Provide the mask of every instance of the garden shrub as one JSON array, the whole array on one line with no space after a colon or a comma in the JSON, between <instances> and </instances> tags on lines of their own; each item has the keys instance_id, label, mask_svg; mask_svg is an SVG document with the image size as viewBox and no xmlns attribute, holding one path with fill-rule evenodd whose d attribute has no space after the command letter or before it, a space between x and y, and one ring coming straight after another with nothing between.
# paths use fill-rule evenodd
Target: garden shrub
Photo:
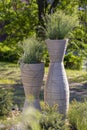
<instances>
[{"instance_id":1,"label":"garden shrub","mask_svg":"<svg viewBox=\"0 0 87 130\"><path fill-rule=\"evenodd\" d=\"M0 61L14 62L17 62L19 58L19 56L17 52L17 48L15 47L12 48L5 45L3 46L1 43L0 46Z\"/></svg>"},{"instance_id":2,"label":"garden shrub","mask_svg":"<svg viewBox=\"0 0 87 130\"><path fill-rule=\"evenodd\" d=\"M81 102L73 101L70 106L70 108L68 116L69 121L70 125L70 127L71 129L69 130L87 130L87 101Z\"/></svg>"},{"instance_id":3,"label":"garden shrub","mask_svg":"<svg viewBox=\"0 0 87 130\"><path fill-rule=\"evenodd\" d=\"M19 117L20 118L16 119L16 123L19 124L19 128L22 130L68 130L68 129L65 124L65 120L64 122L62 115L58 113L57 109L57 105L56 105L52 107L50 107L46 104L44 105L43 103L42 109L42 113L35 109L31 107L28 108L24 111L22 113ZM12 126L11 122L10 125L11 126Z\"/></svg>"},{"instance_id":4,"label":"garden shrub","mask_svg":"<svg viewBox=\"0 0 87 130\"><path fill-rule=\"evenodd\" d=\"M79 56L72 53L69 53L65 55L64 62L65 68L70 69L75 69L73 70L77 69L75 70L80 70L82 66L82 57Z\"/></svg>"},{"instance_id":5,"label":"garden shrub","mask_svg":"<svg viewBox=\"0 0 87 130\"><path fill-rule=\"evenodd\" d=\"M42 113L41 113L36 110L32 108L30 108L24 112L22 116L21 117L24 129L25 127L26 129L27 130L68 130L65 124L65 120L64 122L62 115L58 113L57 109L57 105L56 105L52 107L50 107L46 104L44 105L43 105L42 109Z\"/></svg>"},{"instance_id":6,"label":"garden shrub","mask_svg":"<svg viewBox=\"0 0 87 130\"><path fill-rule=\"evenodd\" d=\"M57 110L58 106L56 105L52 106L54 107L49 107L46 103L44 106L43 104L42 111L43 109L40 121L41 130L66 130L66 128L67 128L63 119L63 116L60 114L59 114Z\"/></svg>"},{"instance_id":7,"label":"garden shrub","mask_svg":"<svg viewBox=\"0 0 87 130\"><path fill-rule=\"evenodd\" d=\"M4 116L8 115L11 109L12 105L12 90L1 87L0 88L0 116Z\"/></svg>"}]
</instances>

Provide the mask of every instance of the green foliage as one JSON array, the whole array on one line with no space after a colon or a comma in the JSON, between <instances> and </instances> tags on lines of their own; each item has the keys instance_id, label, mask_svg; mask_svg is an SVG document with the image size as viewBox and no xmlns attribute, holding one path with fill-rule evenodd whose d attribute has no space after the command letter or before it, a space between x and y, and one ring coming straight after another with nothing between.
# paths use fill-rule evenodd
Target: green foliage
<instances>
[{"instance_id":1,"label":"green foliage","mask_svg":"<svg viewBox=\"0 0 87 130\"><path fill-rule=\"evenodd\" d=\"M2 129L0 129L1 130L8 130L12 129L16 130L20 129L21 130L42 130L40 129L39 120L41 116L41 113L37 110L31 107L28 108L24 111L18 116L14 116L14 120L12 117L10 120L6 120L0 123L4 124L4 128Z\"/></svg>"},{"instance_id":2,"label":"green foliage","mask_svg":"<svg viewBox=\"0 0 87 130\"><path fill-rule=\"evenodd\" d=\"M83 10L79 10L79 14L78 14L80 21L81 26L82 24L82 29L84 36L83 34L84 39L83 42L86 43L87 43L87 8L86 10L87 1L85 0L82 1L84 2L79 2L81 8L82 6Z\"/></svg>"},{"instance_id":3,"label":"green foliage","mask_svg":"<svg viewBox=\"0 0 87 130\"><path fill-rule=\"evenodd\" d=\"M68 116L69 119L71 130L87 130L87 101L82 102L82 103L75 101L74 100L71 104L69 112L69 118Z\"/></svg>"},{"instance_id":4,"label":"green foliage","mask_svg":"<svg viewBox=\"0 0 87 130\"><path fill-rule=\"evenodd\" d=\"M0 116L4 116L8 115L11 109L12 105L12 94L11 90L9 90L5 88L1 87L0 90Z\"/></svg>"},{"instance_id":5,"label":"green foliage","mask_svg":"<svg viewBox=\"0 0 87 130\"><path fill-rule=\"evenodd\" d=\"M37 38L32 37L34 38L30 38L29 40L29 38L25 40L24 40L23 44L24 43L22 47L24 53L21 58L21 61L25 63L40 63L43 57L44 51L44 44L40 42L42 41L35 39Z\"/></svg>"},{"instance_id":6,"label":"green foliage","mask_svg":"<svg viewBox=\"0 0 87 130\"><path fill-rule=\"evenodd\" d=\"M62 118L62 115L58 113L56 104L54 107L49 107L48 105L44 105L42 106L46 108L44 109L43 107L43 111L42 113L35 109L31 107L27 108L26 110L21 113L21 115L11 122L9 120L8 124L9 122L9 125L5 124L6 126L10 126L9 128L11 128L11 126L15 129L16 130L17 125L12 125L13 124L18 124L19 128L22 130L68 130L67 125L66 127L65 122Z\"/></svg>"},{"instance_id":7,"label":"green foliage","mask_svg":"<svg viewBox=\"0 0 87 130\"><path fill-rule=\"evenodd\" d=\"M71 32L74 27L78 25L78 19L76 15L71 15L71 16L64 13L65 12L59 11L52 14L53 15L48 15L46 19L46 34L47 38L54 39L63 39L67 36L69 32Z\"/></svg>"},{"instance_id":8,"label":"green foliage","mask_svg":"<svg viewBox=\"0 0 87 130\"><path fill-rule=\"evenodd\" d=\"M71 32L69 36L70 38L69 43L67 49L67 54L65 56L65 60L64 58L65 63L65 67L71 69L77 69L77 70L81 69L83 60L86 59L87 55L87 44L85 44L86 42L86 36L85 38L86 35L84 29L84 27L80 25L81 26L79 26L72 31L72 34Z\"/></svg>"},{"instance_id":9,"label":"green foliage","mask_svg":"<svg viewBox=\"0 0 87 130\"><path fill-rule=\"evenodd\" d=\"M50 60L49 59L48 51L46 51L44 55L44 62L46 67L50 66L49 65Z\"/></svg>"},{"instance_id":10,"label":"green foliage","mask_svg":"<svg viewBox=\"0 0 87 130\"><path fill-rule=\"evenodd\" d=\"M42 108L43 109L40 121L41 130L65 130L66 128L64 120L62 119L62 115L58 113L58 109L57 111L58 107L57 105L56 105L52 107L50 107L46 104L44 104Z\"/></svg>"},{"instance_id":11,"label":"green foliage","mask_svg":"<svg viewBox=\"0 0 87 130\"><path fill-rule=\"evenodd\" d=\"M33 34L34 32L35 34L35 28L37 24L37 6L34 0L32 1L30 2L32 3L26 4L26 2L22 2L19 0L11 0L8 2L4 0L5 1L0 1L0 23L1 27L0 34L2 37L5 33L6 34L6 38L4 42L6 44L11 46L12 44L16 44L20 41L21 41L25 38Z\"/></svg>"},{"instance_id":12,"label":"green foliage","mask_svg":"<svg viewBox=\"0 0 87 130\"><path fill-rule=\"evenodd\" d=\"M86 34L83 26L79 25L81 26L79 26L72 31L72 33L70 33L69 38L70 38L67 50L67 52L74 52L72 53L78 52L76 53L80 55L83 56L83 58L87 56L87 44L85 44L86 42Z\"/></svg>"},{"instance_id":13,"label":"green foliage","mask_svg":"<svg viewBox=\"0 0 87 130\"><path fill-rule=\"evenodd\" d=\"M73 1L69 0L60 0L60 4L59 4L57 9L61 9L62 10L68 14L72 15L73 14L77 14L78 12L78 8L79 4L78 6L78 0L71 0Z\"/></svg>"},{"instance_id":14,"label":"green foliage","mask_svg":"<svg viewBox=\"0 0 87 130\"><path fill-rule=\"evenodd\" d=\"M87 20L87 10L85 10L85 6L86 6L87 2L87 1L83 0L82 2L81 0L77 2L79 7L82 7L84 10L79 10L79 8L77 13L79 18L79 20L80 22L78 27L73 30L71 34L70 32L69 39L70 39L69 42L67 50L68 54L70 52L79 54L79 56L80 54L82 58L87 57L87 43L86 45L87 41L87 32L86 34L87 30L87 26L86 28ZM75 9L73 8L72 8L73 10Z\"/></svg>"},{"instance_id":15,"label":"green foliage","mask_svg":"<svg viewBox=\"0 0 87 130\"><path fill-rule=\"evenodd\" d=\"M70 69L76 70L74 69L79 70L82 68L82 57L74 54L72 52L67 54L66 53L64 60L64 62L65 68Z\"/></svg>"},{"instance_id":16,"label":"green foliage","mask_svg":"<svg viewBox=\"0 0 87 130\"><path fill-rule=\"evenodd\" d=\"M16 46L12 47L10 47L6 45L0 44L0 61L14 62L17 62L19 58L19 56L17 51L17 47Z\"/></svg>"},{"instance_id":17,"label":"green foliage","mask_svg":"<svg viewBox=\"0 0 87 130\"><path fill-rule=\"evenodd\" d=\"M36 26L38 22L37 8L37 4L36 4L35 0L33 0L28 4L25 3L27 2L21 2L21 0L8 0L10 1L5 0L1 0L0 3L0 41L2 42L3 46L0 46L0 60L5 61L9 61L13 62L18 60L19 56L19 52L17 43L20 41L23 41L23 39L28 37L34 34L35 34L36 28Z\"/></svg>"},{"instance_id":18,"label":"green foliage","mask_svg":"<svg viewBox=\"0 0 87 130\"><path fill-rule=\"evenodd\" d=\"M41 115L41 113L37 110L31 107L30 107L24 111L21 115L20 118L20 123L21 121L22 125L20 125L21 130L41 130L40 127L39 122Z\"/></svg>"}]
</instances>

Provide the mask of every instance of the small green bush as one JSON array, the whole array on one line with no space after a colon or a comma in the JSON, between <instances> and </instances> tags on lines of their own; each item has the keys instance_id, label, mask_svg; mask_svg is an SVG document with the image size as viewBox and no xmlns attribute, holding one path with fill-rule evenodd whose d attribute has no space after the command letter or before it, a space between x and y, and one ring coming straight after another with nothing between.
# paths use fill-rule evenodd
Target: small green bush
<instances>
[{"instance_id":1,"label":"small green bush","mask_svg":"<svg viewBox=\"0 0 87 130\"><path fill-rule=\"evenodd\" d=\"M56 105L55 105L52 107L50 107L46 104L44 105L42 110L43 110L40 121L41 130L66 130L67 127L66 127L65 123L61 114L59 114L57 110L58 106Z\"/></svg>"},{"instance_id":2,"label":"small green bush","mask_svg":"<svg viewBox=\"0 0 87 130\"><path fill-rule=\"evenodd\" d=\"M76 70L74 69L79 70L82 68L82 57L81 57L77 55L72 54L74 53L69 53L65 55L64 62L65 68L69 69L73 69Z\"/></svg>"},{"instance_id":3,"label":"small green bush","mask_svg":"<svg viewBox=\"0 0 87 130\"><path fill-rule=\"evenodd\" d=\"M70 122L70 127L71 129L69 130L87 130L87 101L85 101L81 103L82 102L73 101L70 106L69 115L68 113L69 124Z\"/></svg>"},{"instance_id":4,"label":"small green bush","mask_svg":"<svg viewBox=\"0 0 87 130\"><path fill-rule=\"evenodd\" d=\"M63 120L62 115L58 113L57 109L57 105L56 105L52 107L50 107L46 104L44 105L43 105L42 109L42 113L41 113L36 110L32 108L28 108L28 110L24 111L23 115L21 117L22 120L21 120L23 124L23 127L27 129L22 129L25 130L68 130L65 124L65 121Z\"/></svg>"},{"instance_id":5,"label":"small green bush","mask_svg":"<svg viewBox=\"0 0 87 130\"><path fill-rule=\"evenodd\" d=\"M12 90L8 89L2 87L2 89L0 86L0 116L4 116L8 115L11 109L12 105Z\"/></svg>"},{"instance_id":6,"label":"small green bush","mask_svg":"<svg viewBox=\"0 0 87 130\"><path fill-rule=\"evenodd\" d=\"M19 58L19 56L17 52L17 47L16 46L11 48L11 47L6 46L8 45L3 45L1 42L0 47L0 61L14 62L17 62Z\"/></svg>"},{"instance_id":7,"label":"small green bush","mask_svg":"<svg viewBox=\"0 0 87 130\"><path fill-rule=\"evenodd\" d=\"M31 107L28 108L24 111L22 113L19 117L17 117L14 123L12 122L8 122L11 124L9 125L11 129L11 126L13 126L16 128L15 126L18 126L16 125L11 125L16 123L17 124L18 124L20 129L23 130L68 130L65 124L65 122L62 117L62 115L58 113L56 104L54 107L50 107L47 105L43 105L42 110L42 112L40 112L37 110Z\"/></svg>"}]
</instances>

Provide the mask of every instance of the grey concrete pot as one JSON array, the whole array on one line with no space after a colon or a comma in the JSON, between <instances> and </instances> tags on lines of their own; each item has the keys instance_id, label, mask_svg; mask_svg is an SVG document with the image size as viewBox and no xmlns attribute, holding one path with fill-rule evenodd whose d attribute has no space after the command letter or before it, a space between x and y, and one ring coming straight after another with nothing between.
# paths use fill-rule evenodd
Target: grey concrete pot
<instances>
[{"instance_id":1,"label":"grey concrete pot","mask_svg":"<svg viewBox=\"0 0 87 130\"><path fill-rule=\"evenodd\" d=\"M66 74L64 67L63 60L66 48L66 47L68 40L46 40L46 44L47 44L48 51L50 58L50 62L48 75L45 88L44 91L44 98L45 102L51 106L55 105L53 104L58 104L58 109L60 113L66 115L67 112L69 107L69 88L67 79Z\"/></svg>"},{"instance_id":2,"label":"grey concrete pot","mask_svg":"<svg viewBox=\"0 0 87 130\"><path fill-rule=\"evenodd\" d=\"M20 67L21 69L21 75L24 89L25 95L25 101L23 110L30 106L34 106L33 107L40 110L39 95L41 87L43 81L44 71L44 63L32 64L27 64L21 63Z\"/></svg>"}]
</instances>

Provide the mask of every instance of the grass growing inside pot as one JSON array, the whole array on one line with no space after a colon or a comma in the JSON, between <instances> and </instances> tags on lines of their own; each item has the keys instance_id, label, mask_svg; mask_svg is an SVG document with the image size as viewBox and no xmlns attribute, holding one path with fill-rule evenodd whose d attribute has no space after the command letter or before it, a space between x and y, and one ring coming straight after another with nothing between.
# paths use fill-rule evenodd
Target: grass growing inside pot
<instances>
[{"instance_id":1,"label":"grass growing inside pot","mask_svg":"<svg viewBox=\"0 0 87 130\"><path fill-rule=\"evenodd\" d=\"M71 32L72 29L77 26L79 22L78 23L78 19L76 15L71 15L73 16L68 15L61 11L58 11L56 12L51 15L47 15L45 22L46 30L46 34L47 38L52 39L64 39L67 35L70 31Z\"/></svg>"},{"instance_id":2,"label":"grass growing inside pot","mask_svg":"<svg viewBox=\"0 0 87 130\"><path fill-rule=\"evenodd\" d=\"M23 54L21 58L21 61L28 64L35 63L40 63L42 60L44 52L44 43L43 45L41 41L36 39L37 38L29 38L25 40L24 40L22 48L24 53Z\"/></svg>"}]
</instances>

